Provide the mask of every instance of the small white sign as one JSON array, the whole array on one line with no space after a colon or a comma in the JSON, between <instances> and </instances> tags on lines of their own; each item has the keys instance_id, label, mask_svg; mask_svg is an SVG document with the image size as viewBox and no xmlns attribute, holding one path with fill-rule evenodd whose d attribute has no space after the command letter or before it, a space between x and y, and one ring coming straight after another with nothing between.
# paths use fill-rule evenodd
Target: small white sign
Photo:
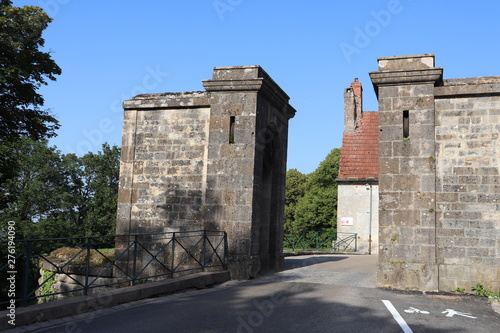
<instances>
[{"instance_id":1,"label":"small white sign","mask_svg":"<svg viewBox=\"0 0 500 333\"><path fill-rule=\"evenodd\" d=\"M346 226L352 226L353 224L353 217L342 217L340 223L341 221L341 225Z\"/></svg>"}]
</instances>

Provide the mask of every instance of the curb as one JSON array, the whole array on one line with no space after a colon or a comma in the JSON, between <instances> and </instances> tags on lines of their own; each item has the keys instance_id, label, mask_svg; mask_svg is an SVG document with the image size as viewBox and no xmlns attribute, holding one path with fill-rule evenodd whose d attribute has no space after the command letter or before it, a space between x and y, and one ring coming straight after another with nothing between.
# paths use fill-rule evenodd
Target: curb
<instances>
[{"instance_id":1,"label":"curb","mask_svg":"<svg viewBox=\"0 0 500 333\"><path fill-rule=\"evenodd\" d=\"M115 289L110 291L88 296L77 296L55 301L20 308L16 308L15 319L15 326L9 324L8 310L0 311L0 331L51 320L69 316L112 307L120 304L170 293L192 288L202 289L208 286L225 282L231 279L229 271L223 271L221 272L212 272L198 273L186 276L171 279Z\"/></svg>"}]
</instances>

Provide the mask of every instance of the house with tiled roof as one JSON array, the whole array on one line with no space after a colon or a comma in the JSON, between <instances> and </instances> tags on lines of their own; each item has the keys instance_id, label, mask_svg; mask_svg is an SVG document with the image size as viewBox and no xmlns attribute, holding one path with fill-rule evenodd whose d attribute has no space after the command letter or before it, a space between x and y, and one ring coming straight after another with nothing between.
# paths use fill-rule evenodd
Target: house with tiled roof
<instances>
[{"instance_id":1,"label":"house with tiled roof","mask_svg":"<svg viewBox=\"0 0 500 333\"><path fill-rule=\"evenodd\" d=\"M363 111L362 102L362 86L357 77L344 92L344 127L339 174L337 179L338 187L338 217L337 226L338 232L357 233L357 245L359 253L378 254L378 179L379 169L378 154L379 150L378 135L378 112L371 112Z\"/></svg>"}]
</instances>

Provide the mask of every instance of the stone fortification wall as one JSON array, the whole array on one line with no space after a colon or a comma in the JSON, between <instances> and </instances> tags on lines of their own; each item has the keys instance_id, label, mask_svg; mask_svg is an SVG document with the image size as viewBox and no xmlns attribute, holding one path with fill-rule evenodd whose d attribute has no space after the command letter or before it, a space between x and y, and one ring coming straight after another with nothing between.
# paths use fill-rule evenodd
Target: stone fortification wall
<instances>
[{"instance_id":1,"label":"stone fortification wall","mask_svg":"<svg viewBox=\"0 0 500 333\"><path fill-rule=\"evenodd\" d=\"M435 254L435 234L436 230L435 209L435 194L434 102L432 97L435 81L441 77L442 69L434 69L431 56L396 58L394 62L389 58L379 59L379 72L370 73L375 86L379 102L379 189L380 193L379 210L379 236L380 248L377 280L379 284L403 289L410 288L429 290L438 290L438 272ZM405 118L408 119L407 134L404 129ZM408 68L408 75L401 70Z\"/></svg>"},{"instance_id":2,"label":"stone fortification wall","mask_svg":"<svg viewBox=\"0 0 500 333\"><path fill-rule=\"evenodd\" d=\"M500 229L499 182L500 178L499 151L500 77L442 80L442 68L434 67L434 54L425 55L379 58L379 71L370 73L379 101L379 167L380 205L379 216L380 258L377 277L378 285L425 290L450 290L460 287L468 290L478 282L490 290L500 291L499 250Z\"/></svg>"},{"instance_id":3,"label":"stone fortification wall","mask_svg":"<svg viewBox=\"0 0 500 333\"><path fill-rule=\"evenodd\" d=\"M477 283L482 283L490 290L500 290L500 142L499 138L500 128L500 77L475 79L447 80L443 87L436 88L436 144L438 157L436 165L438 195L437 200L438 221L437 230L437 259L439 263L440 289L447 290L462 288L469 288ZM473 95L468 87L476 90ZM496 89L497 93L489 95Z\"/></svg>"},{"instance_id":4,"label":"stone fortification wall","mask_svg":"<svg viewBox=\"0 0 500 333\"><path fill-rule=\"evenodd\" d=\"M206 92L173 93L140 95L123 103L125 109L118 208L117 234L182 231L204 229L227 231L229 266L233 278L249 278L266 269L279 269L283 265L282 243L288 124L295 111L288 103L289 98L261 67L257 66L215 67L212 79L203 81ZM125 247L117 243L118 250Z\"/></svg>"},{"instance_id":5,"label":"stone fortification wall","mask_svg":"<svg viewBox=\"0 0 500 333\"><path fill-rule=\"evenodd\" d=\"M194 93L187 96L183 94L155 94L140 96L125 103L126 111L124 121L120 185L118 234L182 231L203 229L203 225L200 221L201 208L205 197L207 168L207 151L209 120L210 113L206 93Z\"/></svg>"}]
</instances>

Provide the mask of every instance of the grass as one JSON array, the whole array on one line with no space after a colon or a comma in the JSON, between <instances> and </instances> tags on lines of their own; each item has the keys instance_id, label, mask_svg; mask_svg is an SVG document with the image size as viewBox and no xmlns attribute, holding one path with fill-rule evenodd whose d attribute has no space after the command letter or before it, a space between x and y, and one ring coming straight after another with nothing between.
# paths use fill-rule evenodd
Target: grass
<instances>
[{"instance_id":1,"label":"grass","mask_svg":"<svg viewBox=\"0 0 500 333\"><path fill-rule=\"evenodd\" d=\"M71 262L71 264L86 264L87 250L83 249L76 248L62 247L51 252L50 256L53 258L56 258L63 261L68 261L72 258L75 257ZM93 249L90 250L90 264L96 265L107 264L114 260L115 254L115 249L111 248L106 249L101 249L97 250Z\"/></svg>"}]
</instances>

